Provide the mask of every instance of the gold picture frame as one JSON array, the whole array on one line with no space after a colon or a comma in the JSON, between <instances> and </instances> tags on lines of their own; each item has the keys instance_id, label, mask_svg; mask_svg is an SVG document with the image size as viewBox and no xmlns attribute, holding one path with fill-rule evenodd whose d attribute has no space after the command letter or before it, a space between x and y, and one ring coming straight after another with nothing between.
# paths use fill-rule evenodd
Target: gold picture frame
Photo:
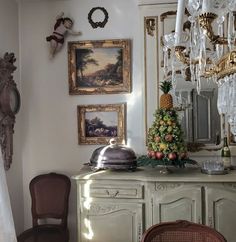
<instances>
[{"instance_id":1,"label":"gold picture frame","mask_svg":"<svg viewBox=\"0 0 236 242\"><path fill-rule=\"evenodd\" d=\"M109 144L109 140L112 138L115 138L118 144L126 144L126 103L119 103L117 104L110 104L88 105L81 105L77 106L78 128L78 143L81 144L95 145L96 144Z\"/></svg>"},{"instance_id":2,"label":"gold picture frame","mask_svg":"<svg viewBox=\"0 0 236 242\"><path fill-rule=\"evenodd\" d=\"M69 85L69 94L74 95L105 94L130 93L131 89L131 41L127 39L119 39L115 40L105 40L68 42L68 63Z\"/></svg>"}]
</instances>

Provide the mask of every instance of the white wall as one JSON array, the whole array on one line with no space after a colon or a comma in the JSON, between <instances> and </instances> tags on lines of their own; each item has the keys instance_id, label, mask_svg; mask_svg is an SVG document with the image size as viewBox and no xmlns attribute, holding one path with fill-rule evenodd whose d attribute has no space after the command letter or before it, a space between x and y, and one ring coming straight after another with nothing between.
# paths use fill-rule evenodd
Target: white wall
<instances>
[{"instance_id":1,"label":"white wall","mask_svg":"<svg viewBox=\"0 0 236 242\"><path fill-rule=\"evenodd\" d=\"M19 36L21 64L21 76L17 71L14 78L18 81L20 75L21 83L20 89L22 98L22 106L17 118L14 139L14 154L12 167L7 175L11 198L13 202L13 210L16 227L18 232L31 226L30 199L28 186L31 179L41 173L54 171L70 175L77 174L83 163L88 162L92 152L97 146L86 145L78 146L76 106L83 104L99 104L127 102L127 130L128 144L139 154L145 153L144 134L144 103L143 82L141 72L142 67L140 22L137 0L104 0L100 1L92 0L53 0L38 1L28 0L19 0ZM92 40L122 38L132 39L132 70L133 90L132 94L100 95L94 95L88 96L84 95L69 96L68 89L67 48L66 43L61 52L57 54L54 60L49 60L48 44L45 39L51 32L54 24L56 15L62 11L74 19L74 29L82 31L82 36L78 37L69 36L66 40ZM0 0L0 52L1 56L5 51L14 51L19 60L18 46L17 5L14 0ZM90 9L98 6L105 7L109 14L109 19L105 28L93 29L88 22L87 16ZM71 241L76 242L76 199L75 186L73 182L70 201L69 223L71 234ZM22 192L22 181L23 183L23 195Z\"/></svg>"},{"instance_id":2,"label":"white wall","mask_svg":"<svg viewBox=\"0 0 236 242\"><path fill-rule=\"evenodd\" d=\"M72 0L64 1L22 1L20 5L20 34L22 93L23 98L21 112L24 118L22 128L23 135L21 139L22 145L23 173L25 228L31 226L30 201L28 186L30 181L35 175L46 172L53 171L64 173L70 176L78 172L84 162L88 162L92 152L97 146L85 145L79 147L78 143L76 106L83 104L95 104L127 102L127 128L128 144L139 154L145 152L144 139L143 99L141 74L140 31L138 8L136 0L106 0L100 1ZM61 52L57 54L54 60L49 60L48 44L44 38L51 33L55 20L56 15L62 11L74 19L74 28L83 32L82 36L78 37L69 36L66 40L91 40L125 38L132 39L132 68L133 90L132 94L69 96L68 91L67 46L65 45ZM90 9L98 6L105 7L109 14L109 19L105 28L93 29L88 22L87 17ZM69 224L72 235L71 241L75 242L76 220L76 203L75 184L73 183L71 194Z\"/></svg>"},{"instance_id":3,"label":"white wall","mask_svg":"<svg viewBox=\"0 0 236 242\"><path fill-rule=\"evenodd\" d=\"M22 117L21 113L17 115L16 120L14 139L14 152L12 165L10 170L6 172L8 185L12 206L16 230L21 232L23 228L23 222L22 224L24 214L23 213L22 175L22 171L21 150L21 133L20 129ZM20 89L19 76L19 54L18 21L18 8L17 4L15 0L0 0L0 57L4 57L3 56L5 52L14 52L17 59L16 65L18 69L14 73L14 79L17 83L19 89Z\"/></svg>"}]
</instances>

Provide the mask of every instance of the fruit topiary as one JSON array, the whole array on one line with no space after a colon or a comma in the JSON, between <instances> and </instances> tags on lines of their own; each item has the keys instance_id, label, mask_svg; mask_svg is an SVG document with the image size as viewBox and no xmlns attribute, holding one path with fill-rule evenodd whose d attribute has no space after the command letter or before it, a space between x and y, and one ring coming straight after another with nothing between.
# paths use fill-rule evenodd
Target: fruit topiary
<instances>
[{"instance_id":1,"label":"fruit topiary","mask_svg":"<svg viewBox=\"0 0 236 242\"><path fill-rule=\"evenodd\" d=\"M148 154L149 158L158 160L162 160L166 164L170 164L182 166L183 162L182 161L187 158L187 149L185 143L183 139L183 135L180 124L178 120L178 115L176 110L172 108L170 109L163 109L161 108L156 111L154 121L148 133Z\"/></svg>"}]
</instances>

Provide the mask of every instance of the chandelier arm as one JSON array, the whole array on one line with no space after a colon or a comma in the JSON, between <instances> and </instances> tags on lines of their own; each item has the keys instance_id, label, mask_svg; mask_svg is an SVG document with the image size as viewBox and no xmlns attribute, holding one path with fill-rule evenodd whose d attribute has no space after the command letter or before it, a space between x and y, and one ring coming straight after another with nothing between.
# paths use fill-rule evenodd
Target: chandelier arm
<instances>
[{"instance_id":1,"label":"chandelier arm","mask_svg":"<svg viewBox=\"0 0 236 242\"><path fill-rule=\"evenodd\" d=\"M231 52L226 54L217 64L216 66L217 70L217 78L218 80L226 76L229 76L235 73L236 73L236 51L231 51Z\"/></svg>"},{"instance_id":2,"label":"chandelier arm","mask_svg":"<svg viewBox=\"0 0 236 242\"><path fill-rule=\"evenodd\" d=\"M200 26L204 31L209 40L211 41L213 45L219 44L222 45L227 45L228 43L227 38L223 37L218 36L220 35L215 35L212 26L212 22L217 18L217 14L213 13L206 13L199 15L199 17L198 18Z\"/></svg>"},{"instance_id":3,"label":"chandelier arm","mask_svg":"<svg viewBox=\"0 0 236 242\"><path fill-rule=\"evenodd\" d=\"M217 76L217 80L219 80L225 77L233 74L236 73L236 51L231 51L225 55L212 67L204 72L203 77L208 78L213 76ZM205 13L203 14L202 14L198 17L200 26L213 45L219 44L222 45L227 45L228 43L227 38L216 35L214 33L212 26L213 21L217 18L217 15L213 13ZM184 64L190 66L188 65L193 64L195 65L199 63L199 60L195 60L191 62L190 63L190 58L188 54L185 53L186 47L184 46L175 46L175 54L178 60ZM207 62L208 64L212 64L212 59L211 61L208 57Z\"/></svg>"},{"instance_id":4,"label":"chandelier arm","mask_svg":"<svg viewBox=\"0 0 236 242\"><path fill-rule=\"evenodd\" d=\"M184 53L184 50L187 48L183 46L176 46L175 49L175 54L178 60L184 64L189 65L190 65L190 58L189 56ZM193 65L200 63L198 62L200 61L196 60L192 62L191 63L191 64L195 64Z\"/></svg>"},{"instance_id":5,"label":"chandelier arm","mask_svg":"<svg viewBox=\"0 0 236 242\"><path fill-rule=\"evenodd\" d=\"M206 70L204 74L203 75L204 78L209 78L215 75L216 73L217 75L217 72L215 68L214 69Z\"/></svg>"},{"instance_id":6,"label":"chandelier arm","mask_svg":"<svg viewBox=\"0 0 236 242\"><path fill-rule=\"evenodd\" d=\"M218 37L218 38L214 43L214 44L227 45L228 43L228 42L227 38L223 37Z\"/></svg>"},{"instance_id":7,"label":"chandelier arm","mask_svg":"<svg viewBox=\"0 0 236 242\"><path fill-rule=\"evenodd\" d=\"M211 42L215 43L220 37L219 35L215 35L212 26L212 22L217 18L217 14L213 13L206 13L199 15L199 17L198 18L200 26L204 31L206 35L210 40Z\"/></svg>"},{"instance_id":8,"label":"chandelier arm","mask_svg":"<svg viewBox=\"0 0 236 242\"><path fill-rule=\"evenodd\" d=\"M206 78L214 76L212 75L217 75L217 80L219 80L227 76L229 76L235 73L236 73L236 51L231 51L231 52L224 55L212 69L205 71L204 75L202 75Z\"/></svg>"},{"instance_id":9,"label":"chandelier arm","mask_svg":"<svg viewBox=\"0 0 236 242\"><path fill-rule=\"evenodd\" d=\"M185 49L187 49L183 46L176 46L175 49L175 54L178 60L182 62L183 64L190 65L190 60L189 56L187 56L184 52Z\"/></svg>"}]
</instances>

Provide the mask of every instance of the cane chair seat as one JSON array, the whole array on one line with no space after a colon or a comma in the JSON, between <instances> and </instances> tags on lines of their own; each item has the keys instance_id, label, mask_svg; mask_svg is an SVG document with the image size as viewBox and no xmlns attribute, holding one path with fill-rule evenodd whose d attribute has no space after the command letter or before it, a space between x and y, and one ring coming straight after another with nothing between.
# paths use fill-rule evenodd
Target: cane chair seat
<instances>
[{"instance_id":1,"label":"cane chair seat","mask_svg":"<svg viewBox=\"0 0 236 242\"><path fill-rule=\"evenodd\" d=\"M179 220L181 221L171 222L167 222L154 225L147 230L143 235L142 240L142 242L226 242L226 239L220 233L213 229L207 226L189 222L187 221Z\"/></svg>"}]
</instances>

